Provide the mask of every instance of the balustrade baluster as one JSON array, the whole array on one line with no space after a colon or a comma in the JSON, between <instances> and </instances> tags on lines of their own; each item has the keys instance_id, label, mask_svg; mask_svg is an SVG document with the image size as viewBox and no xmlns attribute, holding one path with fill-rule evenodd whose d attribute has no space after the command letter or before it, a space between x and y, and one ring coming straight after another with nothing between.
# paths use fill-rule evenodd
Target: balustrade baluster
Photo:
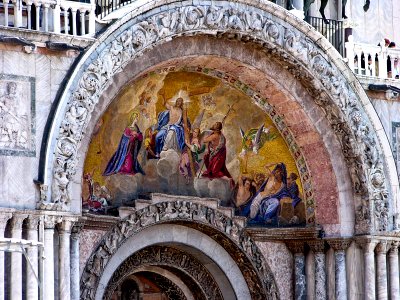
<instances>
[{"instance_id":1,"label":"balustrade baluster","mask_svg":"<svg viewBox=\"0 0 400 300\"><path fill-rule=\"evenodd\" d=\"M40 10L41 4L36 2L35 4L36 20L36 28L35 28L38 32L40 29Z\"/></svg>"},{"instance_id":2,"label":"balustrade baluster","mask_svg":"<svg viewBox=\"0 0 400 300\"><path fill-rule=\"evenodd\" d=\"M32 20L31 19L31 9L32 3L30 2L25 3L27 4L27 29L32 29L31 26L32 28L31 24Z\"/></svg>"},{"instance_id":3,"label":"balustrade baluster","mask_svg":"<svg viewBox=\"0 0 400 300\"><path fill-rule=\"evenodd\" d=\"M8 18L8 5L9 1L7 0L3 0L4 10L4 15L5 13L4 20L5 24L4 24L7 28L8 26L9 21Z\"/></svg>"},{"instance_id":4,"label":"balustrade baluster","mask_svg":"<svg viewBox=\"0 0 400 300\"><path fill-rule=\"evenodd\" d=\"M65 34L69 34L69 13L68 8L64 8L64 32ZM73 19L72 22L73 23L74 23Z\"/></svg>"},{"instance_id":5,"label":"balustrade baluster","mask_svg":"<svg viewBox=\"0 0 400 300\"><path fill-rule=\"evenodd\" d=\"M375 57L375 53L371 53L371 66L370 66L372 70L371 76L375 77L376 75L377 77L376 70Z\"/></svg>"},{"instance_id":6,"label":"balustrade baluster","mask_svg":"<svg viewBox=\"0 0 400 300\"><path fill-rule=\"evenodd\" d=\"M82 11L80 12L81 22L81 35L85 35L86 34L85 27L85 15L86 11Z\"/></svg>"},{"instance_id":7,"label":"balustrade baluster","mask_svg":"<svg viewBox=\"0 0 400 300\"><path fill-rule=\"evenodd\" d=\"M77 31L76 16L77 10L75 9L71 9L72 15L72 27L73 35L75 36L77 35Z\"/></svg>"},{"instance_id":8,"label":"balustrade baluster","mask_svg":"<svg viewBox=\"0 0 400 300\"><path fill-rule=\"evenodd\" d=\"M52 13L53 19L53 31L56 33L60 33L61 29L61 15L60 0L57 0L55 5L54 5ZM48 31L47 29L46 31Z\"/></svg>"},{"instance_id":9,"label":"balustrade baluster","mask_svg":"<svg viewBox=\"0 0 400 300\"><path fill-rule=\"evenodd\" d=\"M48 21L48 12L49 6L48 4L44 4L44 31L46 32L50 31L48 29L49 22Z\"/></svg>"}]
</instances>

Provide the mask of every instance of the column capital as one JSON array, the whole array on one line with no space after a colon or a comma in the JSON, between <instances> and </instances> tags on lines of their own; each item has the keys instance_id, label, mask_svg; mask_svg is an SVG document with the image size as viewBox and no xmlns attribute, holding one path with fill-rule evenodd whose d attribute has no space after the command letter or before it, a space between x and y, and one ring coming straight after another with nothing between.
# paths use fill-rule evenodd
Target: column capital
<instances>
[{"instance_id":1,"label":"column capital","mask_svg":"<svg viewBox=\"0 0 400 300\"><path fill-rule=\"evenodd\" d=\"M327 240L327 242L332 249L336 251L345 251L349 247L353 240L349 239L337 238L339 239L331 239Z\"/></svg>"},{"instance_id":2,"label":"column capital","mask_svg":"<svg viewBox=\"0 0 400 300\"><path fill-rule=\"evenodd\" d=\"M27 229L30 230L37 230L39 221L40 221L41 217L36 215L29 215L27 219Z\"/></svg>"},{"instance_id":3,"label":"column capital","mask_svg":"<svg viewBox=\"0 0 400 300\"><path fill-rule=\"evenodd\" d=\"M390 245L390 247L389 254L392 255L398 255L400 242L398 241L392 241Z\"/></svg>"},{"instance_id":4,"label":"column capital","mask_svg":"<svg viewBox=\"0 0 400 300\"><path fill-rule=\"evenodd\" d=\"M74 224L75 220L76 219L68 218L63 218L58 224L58 228L61 234L62 233L71 233L71 230Z\"/></svg>"},{"instance_id":5,"label":"column capital","mask_svg":"<svg viewBox=\"0 0 400 300\"><path fill-rule=\"evenodd\" d=\"M23 221L29 216L25 214L14 214L11 220L11 230L22 230Z\"/></svg>"},{"instance_id":6,"label":"column capital","mask_svg":"<svg viewBox=\"0 0 400 300\"><path fill-rule=\"evenodd\" d=\"M373 252L376 246L379 241L375 239L371 238L361 238L356 240L356 243L363 249L364 253Z\"/></svg>"},{"instance_id":7,"label":"column capital","mask_svg":"<svg viewBox=\"0 0 400 300\"><path fill-rule=\"evenodd\" d=\"M44 228L47 229L54 229L57 223L59 223L61 221L61 217L57 216L47 215L45 215L44 220Z\"/></svg>"},{"instance_id":8,"label":"column capital","mask_svg":"<svg viewBox=\"0 0 400 300\"><path fill-rule=\"evenodd\" d=\"M287 240L286 245L290 251L294 254L301 253L303 254L304 252L304 248L305 244L304 241L295 241L291 240L293 241L288 241Z\"/></svg>"},{"instance_id":9,"label":"column capital","mask_svg":"<svg viewBox=\"0 0 400 300\"><path fill-rule=\"evenodd\" d=\"M311 241L307 241L308 246L309 246L314 253L324 253L325 251L325 245L324 240L313 240Z\"/></svg>"},{"instance_id":10,"label":"column capital","mask_svg":"<svg viewBox=\"0 0 400 300\"><path fill-rule=\"evenodd\" d=\"M72 234L77 235L79 235L84 227L85 223L85 221L80 220L76 222L73 225L72 230Z\"/></svg>"},{"instance_id":11,"label":"column capital","mask_svg":"<svg viewBox=\"0 0 400 300\"><path fill-rule=\"evenodd\" d=\"M387 255L386 254L390 248L390 244L386 240L382 240L376 245L375 250L378 254L383 254Z\"/></svg>"},{"instance_id":12,"label":"column capital","mask_svg":"<svg viewBox=\"0 0 400 300\"><path fill-rule=\"evenodd\" d=\"M12 218L12 213L3 213L1 214L0 215L0 229L3 229L4 230L8 221L8 220Z\"/></svg>"}]
</instances>

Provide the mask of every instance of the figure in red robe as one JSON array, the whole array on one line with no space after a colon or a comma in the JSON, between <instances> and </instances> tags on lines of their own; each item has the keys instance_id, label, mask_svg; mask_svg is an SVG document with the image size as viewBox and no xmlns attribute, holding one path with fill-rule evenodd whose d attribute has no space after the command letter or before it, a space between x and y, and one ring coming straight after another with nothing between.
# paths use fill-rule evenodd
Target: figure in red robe
<instances>
[{"instance_id":1,"label":"figure in red robe","mask_svg":"<svg viewBox=\"0 0 400 300\"><path fill-rule=\"evenodd\" d=\"M231 176L225 165L226 157L226 140L222 132L222 122L217 122L209 129L213 132L202 140L208 144L208 150L204 157L204 163L206 167L206 171L202 175L202 177L206 177L211 179L224 177L231 178Z\"/></svg>"},{"instance_id":2,"label":"figure in red robe","mask_svg":"<svg viewBox=\"0 0 400 300\"><path fill-rule=\"evenodd\" d=\"M137 118L134 119L131 125L125 129L120 141L118 148L108 163L106 169L102 175L107 176L118 173L132 175L139 173L145 175L143 170L138 161L138 154L143 140L143 136L137 124Z\"/></svg>"}]
</instances>

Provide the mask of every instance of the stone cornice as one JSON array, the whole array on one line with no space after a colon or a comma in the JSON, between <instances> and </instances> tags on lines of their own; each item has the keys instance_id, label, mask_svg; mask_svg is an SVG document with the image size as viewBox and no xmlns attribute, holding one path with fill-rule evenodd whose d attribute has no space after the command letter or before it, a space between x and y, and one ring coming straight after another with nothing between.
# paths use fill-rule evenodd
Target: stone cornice
<instances>
[{"instance_id":1,"label":"stone cornice","mask_svg":"<svg viewBox=\"0 0 400 300\"><path fill-rule=\"evenodd\" d=\"M256 241L287 240L306 240L317 239L320 234L320 228L313 227L307 228L256 228L248 227L244 230Z\"/></svg>"},{"instance_id":2,"label":"stone cornice","mask_svg":"<svg viewBox=\"0 0 400 300\"><path fill-rule=\"evenodd\" d=\"M108 216L104 215L98 215L87 213L88 214L84 214L85 220L84 226L83 229L97 230L108 231L109 229L120 221L119 217Z\"/></svg>"}]
</instances>

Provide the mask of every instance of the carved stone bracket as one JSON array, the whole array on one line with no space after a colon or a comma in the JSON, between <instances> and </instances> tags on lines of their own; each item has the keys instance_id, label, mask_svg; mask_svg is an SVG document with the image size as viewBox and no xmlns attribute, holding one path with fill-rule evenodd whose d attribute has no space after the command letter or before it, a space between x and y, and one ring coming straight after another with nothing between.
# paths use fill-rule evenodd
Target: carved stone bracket
<instances>
[{"instance_id":1,"label":"carved stone bracket","mask_svg":"<svg viewBox=\"0 0 400 300\"><path fill-rule=\"evenodd\" d=\"M113 82L112 77L122 71L124 67L148 49L182 35L191 35L212 34L220 38L234 37L261 43L267 52L281 62L289 72L306 86L317 104L325 113L342 146L342 151L349 168L355 193L358 197L356 221L356 233L369 233L375 231L383 231L388 229L389 211L388 199L389 195L384 167L382 151L374 129L357 95L357 91L347 81L342 72L327 56L326 51L300 30L282 20L259 8L249 5L221 1L217 4L192 6L183 4L161 12L157 9L147 12L147 19L135 18L130 20L126 30L118 35L110 35L105 47L97 57L90 58L67 106L57 140L52 177L52 201L58 205L68 207L70 200L70 182L76 171L78 156L77 152L87 125L103 91Z\"/></svg>"},{"instance_id":2,"label":"carved stone bracket","mask_svg":"<svg viewBox=\"0 0 400 300\"><path fill-rule=\"evenodd\" d=\"M103 271L111 257L117 250L121 244L144 228L152 225L164 223L180 223L204 232L224 247L237 263L243 274L253 298L275 299L279 298L278 292L274 278L265 260L257 246L248 234L243 230L242 226L218 211L200 204L187 201L171 201L167 202L161 202L136 211L115 225L110 230L103 238L88 260L81 279L81 294L86 299L94 299L94 295L100 278Z\"/></svg>"}]
</instances>

